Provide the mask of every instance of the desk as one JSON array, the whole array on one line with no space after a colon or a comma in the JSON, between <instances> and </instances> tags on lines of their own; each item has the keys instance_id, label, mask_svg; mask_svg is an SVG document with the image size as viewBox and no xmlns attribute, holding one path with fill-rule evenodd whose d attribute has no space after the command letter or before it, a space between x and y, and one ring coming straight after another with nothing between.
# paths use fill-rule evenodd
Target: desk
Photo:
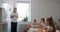
<instances>
[{"instance_id":1,"label":"desk","mask_svg":"<svg viewBox=\"0 0 60 32\"><path fill-rule=\"evenodd\" d=\"M41 28L31 28L26 32L43 32L43 29ZM48 30L45 31L48 32Z\"/></svg>"},{"instance_id":2,"label":"desk","mask_svg":"<svg viewBox=\"0 0 60 32\"><path fill-rule=\"evenodd\" d=\"M37 28L37 32L43 32L43 29L44 28ZM48 32L48 30L44 30L46 32Z\"/></svg>"},{"instance_id":3,"label":"desk","mask_svg":"<svg viewBox=\"0 0 60 32\"><path fill-rule=\"evenodd\" d=\"M26 32L36 32L38 30L35 28L31 28Z\"/></svg>"}]
</instances>

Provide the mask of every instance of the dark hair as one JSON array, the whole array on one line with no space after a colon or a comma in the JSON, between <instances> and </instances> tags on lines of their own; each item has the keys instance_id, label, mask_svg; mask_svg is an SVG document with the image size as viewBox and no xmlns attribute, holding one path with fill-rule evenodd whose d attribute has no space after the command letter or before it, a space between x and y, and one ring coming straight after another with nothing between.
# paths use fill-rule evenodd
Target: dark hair
<instances>
[{"instance_id":1,"label":"dark hair","mask_svg":"<svg viewBox=\"0 0 60 32\"><path fill-rule=\"evenodd\" d=\"M12 9L15 11L18 9L15 7Z\"/></svg>"},{"instance_id":2,"label":"dark hair","mask_svg":"<svg viewBox=\"0 0 60 32\"><path fill-rule=\"evenodd\" d=\"M53 27L53 32L55 31L55 26L54 25L53 18L51 17L49 18L47 18L48 23L49 21L48 25L52 27Z\"/></svg>"},{"instance_id":3,"label":"dark hair","mask_svg":"<svg viewBox=\"0 0 60 32\"><path fill-rule=\"evenodd\" d=\"M45 18L41 18L41 20L45 21Z\"/></svg>"},{"instance_id":4,"label":"dark hair","mask_svg":"<svg viewBox=\"0 0 60 32\"><path fill-rule=\"evenodd\" d=\"M17 9L15 6L14 9Z\"/></svg>"},{"instance_id":5,"label":"dark hair","mask_svg":"<svg viewBox=\"0 0 60 32\"><path fill-rule=\"evenodd\" d=\"M34 19L34 22L36 22L36 19Z\"/></svg>"},{"instance_id":6,"label":"dark hair","mask_svg":"<svg viewBox=\"0 0 60 32\"><path fill-rule=\"evenodd\" d=\"M60 19L57 20L60 21Z\"/></svg>"}]
</instances>

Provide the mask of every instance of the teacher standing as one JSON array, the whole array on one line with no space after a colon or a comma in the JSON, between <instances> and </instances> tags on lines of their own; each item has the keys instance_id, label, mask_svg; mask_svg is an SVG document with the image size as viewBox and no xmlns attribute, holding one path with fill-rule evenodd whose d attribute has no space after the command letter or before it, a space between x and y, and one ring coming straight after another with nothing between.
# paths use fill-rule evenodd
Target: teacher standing
<instances>
[{"instance_id":1,"label":"teacher standing","mask_svg":"<svg viewBox=\"0 0 60 32\"><path fill-rule=\"evenodd\" d=\"M11 32L17 32L17 23L18 15L17 10L14 6L13 12L10 17L11 19Z\"/></svg>"}]
</instances>

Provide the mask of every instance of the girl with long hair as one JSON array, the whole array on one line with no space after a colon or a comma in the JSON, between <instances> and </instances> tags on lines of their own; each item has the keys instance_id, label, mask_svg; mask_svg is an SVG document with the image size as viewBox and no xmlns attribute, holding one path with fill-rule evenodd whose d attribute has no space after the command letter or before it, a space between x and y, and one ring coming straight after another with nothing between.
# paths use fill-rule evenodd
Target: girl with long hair
<instances>
[{"instance_id":1,"label":"girl with long hair","mask_svg":"<svg viewBox=\"0 0 60 32\"><path fill-rule=\"evenodd\" d=\"M55 28L52 17L48 18L47 17L46 23L48 32L55 32Z\"/></svg>"}]
</instances>

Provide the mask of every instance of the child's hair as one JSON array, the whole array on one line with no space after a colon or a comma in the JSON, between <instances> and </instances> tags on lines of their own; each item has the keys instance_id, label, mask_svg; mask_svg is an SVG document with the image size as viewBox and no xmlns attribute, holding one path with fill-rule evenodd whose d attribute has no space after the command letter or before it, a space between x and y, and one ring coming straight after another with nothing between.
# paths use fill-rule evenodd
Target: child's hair
<instances>
[{"instance_id":1,"label":"child's hair","mask_svg":"<svg viewBox=\"0 0 60 32\"><path fill-rule=\"evenodd\" d=\"M41 18L41 20L45 21L45 18Z\"/></svg>"},{"instance_id":2,"label":"child's hair","mask_svg":"<svg viewBox=\"0 0 60 32\"><path fill-rule=\"evenodd\" d=\"M48 18L47 19L48 23L49 21L48 25L52 27L53 27L53 32L55 31L55 28L54 23L52 17Z\"/></svg>"},{"instance_id":3,"label":"child's hair","mask_svg":"<svg viewBox=\"0 0 60 32\"><path fill-rule=\"evenodd\" d=\"M60 19L57 20L60 21Z\"/></svg>"},{"instance_id":4,"label":"child's hair","mask_svg":"<svg viewBox=\"0 0 60 32\"><path fill-rule=\"evenodd\" d=\"M34 19L34 22L36 22L36 19Z\"/></svg>"}]
</instances>

